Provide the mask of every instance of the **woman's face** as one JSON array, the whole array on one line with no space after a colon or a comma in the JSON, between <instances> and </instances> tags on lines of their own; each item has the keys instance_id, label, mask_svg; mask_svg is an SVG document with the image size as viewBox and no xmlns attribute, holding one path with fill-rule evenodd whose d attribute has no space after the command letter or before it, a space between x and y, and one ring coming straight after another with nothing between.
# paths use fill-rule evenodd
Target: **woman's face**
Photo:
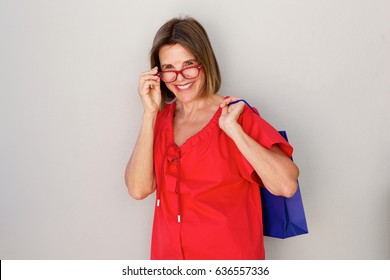
<instances>
[{"instance_id":1,"label":"woman's face","mask_svg":"<svg viewBox=\"0 0 390 280\"><path fill-rule=\"evenodd\" d=\"M178 71L188 67L198 65L194 55L186 49L179 44L173 45L166 45L162 47L159 52L159 58L161 66L160 72L172 70ZM182 74L178 74L176 80L170 83L165 83L168 88L176 97L180 102L187 103L197 98L200 94L205 82L205 76L201 68L199 74L197 77L191 79L187 79L182 76Z\"/></svg>"}]
</instances>

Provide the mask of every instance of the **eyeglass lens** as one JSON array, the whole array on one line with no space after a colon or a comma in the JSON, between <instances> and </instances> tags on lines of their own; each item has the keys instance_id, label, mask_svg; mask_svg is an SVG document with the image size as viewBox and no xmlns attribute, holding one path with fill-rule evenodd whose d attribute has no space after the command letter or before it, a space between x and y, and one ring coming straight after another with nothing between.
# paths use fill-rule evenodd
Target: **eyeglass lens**
<instances>
[{"instance_id":1,"label":"eyeglass lens","mask_svg":"<svg viewBox=\"0 0 390 280\"><path fill-rule=\"evenodd\" d=\"M160 72L160 76L163 81L166 82L172 82L176 80L179 73L185 78L188 79L196 78L199 74L199 66L193 66L195 67L190 67L183 69L179 71L166 71Z\"/></svg>"}]
</instances>

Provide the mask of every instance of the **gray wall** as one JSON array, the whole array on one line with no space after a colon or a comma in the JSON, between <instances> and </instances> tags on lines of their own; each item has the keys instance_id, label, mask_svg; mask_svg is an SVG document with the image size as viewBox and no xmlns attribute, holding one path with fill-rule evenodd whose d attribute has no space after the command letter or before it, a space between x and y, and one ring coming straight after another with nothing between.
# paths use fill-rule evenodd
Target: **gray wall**
<instances>
[{"instance_id":1,"label":"gray wall","mask_svg":"<svg viewBox=\"0 0 390 280\"><path fill-rule=\"evenodd\" d=\"M191 15L198 19L208 31L221 67L223 76L222 95L241 96L259 108L264 118L277 128L287 130L295 150L294 159L301 169L300 182L311 234L286 240L266 240L267 258L272 259L390 259L390 111L390 1L378 0L297 0L186 1L180 0L150 1L36 0L0 1L0 140L0 259L148 259L154 195L140 202L128 197L123 178L124 169L135 142L140 126L142 107L137 95L138 75L149 68L147 57L155 32L166 20L179 15Z\"/></svg>"}]
</instances>

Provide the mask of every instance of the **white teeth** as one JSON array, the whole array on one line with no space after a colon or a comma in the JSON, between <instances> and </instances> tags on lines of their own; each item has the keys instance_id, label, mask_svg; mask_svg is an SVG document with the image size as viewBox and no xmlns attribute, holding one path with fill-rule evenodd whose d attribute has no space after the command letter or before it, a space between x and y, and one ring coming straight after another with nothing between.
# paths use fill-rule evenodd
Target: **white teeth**
<instances>
[{"instance_id":1,"label":"white teeth","mask_svg":"<svg viewBox=\"0 0 390 280\"><path fill-rule=\"evenodd\" d=\"M178 85L177 87L181 90L184 90L189 88L192 84L193 83L191 83L181 86Z\"/></svg>"}]
</instances>

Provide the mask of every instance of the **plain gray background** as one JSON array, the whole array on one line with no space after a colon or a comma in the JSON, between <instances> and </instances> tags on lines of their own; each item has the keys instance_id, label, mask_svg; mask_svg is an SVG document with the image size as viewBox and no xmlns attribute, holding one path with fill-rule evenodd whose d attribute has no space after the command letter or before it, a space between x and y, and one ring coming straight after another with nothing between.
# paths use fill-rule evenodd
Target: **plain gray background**
<instances>
[{"instance_id":1,"label":"plain gray background","mask_svg":"<svg viewBox=\"0 0 390 280\"><path fill-rule=\"evenodd\" d=\"M291 144L295 147L294 159L301 169L300 181L310 234L286 240L266 239L266 254L268 259L390 259L390 83L390 2L385 0L280 0L200 1L166 0L162 1L88 0L57 1L53 0L0 0L0 143L0 259L148 259L154 203L154 194L142 201L135 201L128 196L124 181L124 170L140 128L142 108L137 92L139 74L149 69L148 55L155 32L164 22L176 16L189 15L198 19L207 30L219 62L223 77L221 94L242 97L258 108L265 119L279 129L287 129Z\"/></svg>"}]
</instances>

